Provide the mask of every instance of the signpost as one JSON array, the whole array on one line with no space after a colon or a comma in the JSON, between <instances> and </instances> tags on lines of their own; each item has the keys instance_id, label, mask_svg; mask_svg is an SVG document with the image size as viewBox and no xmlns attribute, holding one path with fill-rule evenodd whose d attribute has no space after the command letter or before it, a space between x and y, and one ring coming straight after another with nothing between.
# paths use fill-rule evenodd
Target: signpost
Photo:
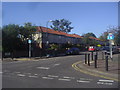
<instances>
[{"instance_id":1,"label":"signpost","mask_svg":"<svg viewBox=\"0 0 120 90\"><path fill-rule=\"evenodd\" d=\"M114 37L115 36L111 33L109 33L107 37L107 38L109 41L110 53L110 57L112 60L112 48Z\"/></svg>"},{"instance_id":2,"label":"signpost","mask_svg":"<svg viewBox=\"0 0 120 90\"><path fill-rule=\"evenodd\" d=\"M31 58L31 42L33 41L29 40L28 39L29 47L29 58Z\"/></svg>"}]
</instances>

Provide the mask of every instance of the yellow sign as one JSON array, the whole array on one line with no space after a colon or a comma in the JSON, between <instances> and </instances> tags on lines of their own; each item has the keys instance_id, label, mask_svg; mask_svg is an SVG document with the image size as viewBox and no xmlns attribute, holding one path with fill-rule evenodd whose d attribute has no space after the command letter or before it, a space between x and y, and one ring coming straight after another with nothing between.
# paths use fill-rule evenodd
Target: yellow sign
<instances>
[{"instance_id":1,"label":"yellow sign","mask_svg":"<svg viewBox=\"0 0 120 90\"><path fill-rule=\"evenodd\" d=\"M96 46L101 47L101 45L99 44Z\"/></svg>"}]
</instances>

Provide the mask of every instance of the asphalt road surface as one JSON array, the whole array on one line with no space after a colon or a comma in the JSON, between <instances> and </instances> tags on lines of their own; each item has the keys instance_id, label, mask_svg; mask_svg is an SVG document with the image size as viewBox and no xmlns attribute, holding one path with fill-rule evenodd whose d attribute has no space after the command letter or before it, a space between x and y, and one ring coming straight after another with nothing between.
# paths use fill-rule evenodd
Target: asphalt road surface
<instances>
[{"instance_id":1,"label":"asphalt road surface","mask_svg":"<svg viewBox=\"0 0 120 90\"><path fill-rule=\"evenodd\" d=\"M93 76L85 74L75 70L76 69L72 68L72 64L76 62L82 60L80 61L84 60L84 56L82 55L75 55L73 56L66 56L50 58L38 60L26 61L17 61L7 62L3 62L2 66L3 71L0 74L2 74L2 87L5 88L118 88L118 82L111 80L107 80L103 78Z\"/></svg>"}]
</instances>

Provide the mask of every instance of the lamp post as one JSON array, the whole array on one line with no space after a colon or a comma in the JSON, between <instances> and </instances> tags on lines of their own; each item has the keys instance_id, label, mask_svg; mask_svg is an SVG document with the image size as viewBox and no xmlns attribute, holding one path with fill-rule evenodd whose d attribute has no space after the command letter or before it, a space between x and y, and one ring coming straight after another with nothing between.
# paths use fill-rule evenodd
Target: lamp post
<instances>
[{"instance_id":1,"label":"lamp post","mask_svg":"<svg viewBox=\"0 0 120 90\"><path fill-rule=\"evenodd\" d=\"M48 50L49 41L48 38L48 31L47 33L48 29L48 23L51 22L52 22L52 20L48 20L50 21L47 21L46 26L46 36L47 40L46 41L46 47L47 51L46 49L47 57L49 57Z\"/></svg>"},{"instance_id":2,"label":"lamp post","mask_svg":"<svg viewBox=\"0 0 120 90\"><path fill-rule=\"evenodd\" d=\"M30 59L31 57L31 40L27 38L29 46L28 55Z\"/></svg>"}]
</instances>

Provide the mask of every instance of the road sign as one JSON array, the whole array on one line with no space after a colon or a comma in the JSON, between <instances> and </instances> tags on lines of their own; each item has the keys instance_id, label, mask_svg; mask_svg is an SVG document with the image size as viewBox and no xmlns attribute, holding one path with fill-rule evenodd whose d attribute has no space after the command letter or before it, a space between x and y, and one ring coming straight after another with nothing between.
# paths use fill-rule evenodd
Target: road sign
<instances>
[{"instance_id":1,"label":"road sign","mask_svg":"<svg viewBox=\"0 0 120 90\"><path fill-rule=\"evenodd\" d=\"M113 40L114 39L114 35L111 33L109 33L107 37L108 40Z\"/></svg>"},{"instance_id":2,"label":"road sign","mask_svg":"<svg viewBox=\"0 0 120 90\"><path fill-rule=\"evenodd\" d=\"M31 43L31 40L28 40L28 43Z\"/></svg>"},{"instance_id":3,"label":"road sign","mask_svg":"<svg viewBox=\"0 0 120 90\"><path fill-rule=\"evenodd\" d=\"M101 45L99 44L96 46L101 47Z\"/></svg>"}]
</instances>

